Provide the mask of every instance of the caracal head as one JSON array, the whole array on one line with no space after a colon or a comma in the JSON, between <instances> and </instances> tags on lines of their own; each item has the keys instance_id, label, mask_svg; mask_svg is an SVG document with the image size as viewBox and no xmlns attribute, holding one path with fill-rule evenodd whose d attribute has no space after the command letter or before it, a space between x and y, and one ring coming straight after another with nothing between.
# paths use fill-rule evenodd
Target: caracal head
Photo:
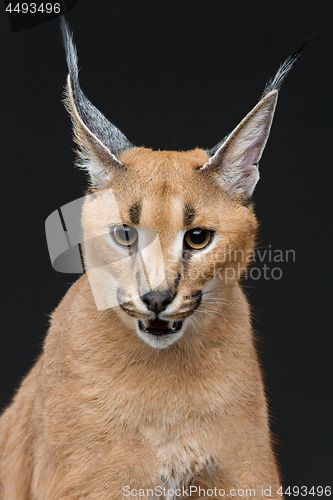
<instances>
[{"instance_id":1,"label":"caracal head","mask_svg":"<svg viewBox=\"0 0 333 500\"><path fill-rule=\"evenodd\" d=\"M278 89L297 56L282 65L276 76L268 85L261 100L227 137L210 150L198 149L186 152L160 151L136 147L92 105L79 86L77 55L68 26L63 22L63 34L69 71L65 103L72 119L75 140L78 145L78 164L88 172L90 179L90 191L84 203L82 219L85 265L98 310L115 308L119 317L132 333L154 348L165 348L187 336L199 334L207 322L216 320L216 312L221 301L226 300L228 291L240 278L254 245L257 224L251 204L251 197L259 177L258 165L269 134L277 100Z\"/></svg>"}]
</instances>

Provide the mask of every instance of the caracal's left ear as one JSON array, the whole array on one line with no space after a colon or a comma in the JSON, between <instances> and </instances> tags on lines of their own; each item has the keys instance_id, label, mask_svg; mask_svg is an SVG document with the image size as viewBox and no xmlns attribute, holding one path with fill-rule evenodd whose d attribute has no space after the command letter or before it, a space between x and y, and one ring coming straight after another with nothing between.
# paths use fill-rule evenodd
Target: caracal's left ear
<instances>
[{"instance_id":1,"label":"caracal's left ear","mask_svg":"<svg viewBox=\"0 0 333 500\"><path fill-rule=\"evenodd\" d=\"M268 81L261 100L233 131L228 137L223 140L208 152L212 157L199 169L215 173L226 191L233 195L240 196L246 199L250 198L259 179L259 173L258 164L268 138L278 97L278 92L284 80L304 49L312 37L302 43L295 53L287 58L280 66L275 76Z\"/></svg>"},{"instance_id":2,"label":"caracal's left ear","mask_svg":"<svg viewBox=\"0 0 333 500\"><path fill-rule=\"evenodd\" d=\"M223 185L230 194L241 195L245 198L250 198L259 179L259 173L258 164L261 157L268 138L277 101L278 91L273 89L264 97L240 123L222 144L211 150L213 154L207 163L201 168L215 171Z\"/></svg>"}]
</instances>

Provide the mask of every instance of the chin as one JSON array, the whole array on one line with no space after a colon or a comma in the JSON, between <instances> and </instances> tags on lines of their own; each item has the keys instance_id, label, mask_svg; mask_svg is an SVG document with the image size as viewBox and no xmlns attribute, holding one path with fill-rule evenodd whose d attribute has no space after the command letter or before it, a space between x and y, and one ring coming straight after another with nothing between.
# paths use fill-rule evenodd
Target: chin
<instances>
[{"instance_id":1,"label":"chin","mask_svg":"<svg viewBox=\"0 0 333 500\"><path fill-rule=\"evenodd\" d=\"M183 320L181 323L177 321L173 322L162 321L159 323L166 323L169 328L156 328L156 325L149 325L154 322L147 321L136 320L136 330L139 337L146 343L152 347L158 349L163 349L168 347L180 339L183 335L185 329Z\"/></svg>"}]
</instances>

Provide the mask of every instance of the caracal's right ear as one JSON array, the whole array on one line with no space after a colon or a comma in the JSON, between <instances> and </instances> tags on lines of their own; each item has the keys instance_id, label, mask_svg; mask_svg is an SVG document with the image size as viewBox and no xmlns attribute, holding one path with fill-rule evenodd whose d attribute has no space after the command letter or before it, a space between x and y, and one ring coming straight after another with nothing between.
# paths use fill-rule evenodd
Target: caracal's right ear
<instances>
[{"instance_id":1,"label":"caracal's right ear","mask_svg":"<svg viewBox=\"0 0 333 500\"><path fill-rule=\"evenodd\" d=\"M88 171L93 185L97 187L102 186L107 178L111 177L113 168L122 168L124 167L119 158L119 154L133 146L121 131L107 120L103 114L89 101L80 88L78 76L78 61L76 49L72 38L72 34L66 21L62 17L61 22L61 27L67 62L69 72L67 82L65 100L65 105L70 114L72 121L75 141L78 145L78 165Z\"/></svg>"}]
</instances>

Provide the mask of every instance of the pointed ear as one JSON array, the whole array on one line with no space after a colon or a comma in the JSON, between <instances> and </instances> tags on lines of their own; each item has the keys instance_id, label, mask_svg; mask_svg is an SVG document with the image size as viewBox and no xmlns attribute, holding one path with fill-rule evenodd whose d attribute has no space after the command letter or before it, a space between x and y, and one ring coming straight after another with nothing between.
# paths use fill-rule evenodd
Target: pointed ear
<instances>
[{"instance_id":1,"label":"pointed ear","mask_svg":"<svg viewBox=\"0 0 333 500\"><path fill-rule=\"evenodd\" d=\"M78 76L78 63L76 49L72 39L72 35L65 20L61 18L61 27L66 54L66 58L69 72L68 76L64 102L72 120L75 141L78 145L78 165L87 170L91 177L92 183L97 186L101 185L105 180L111 174L112 168L122 168L123 165L119 158L120 153L133 146L124 135L120 132L118 128L108 121L100 111L89 101L80 88Z\"/></svg>"},{"instance_id":2,"label":"pointed ear","mask_svg":"<svg viewBox=\"0 0 333 500\"><path fill-rule=\"evenodd\" d=\"M240 195L245 198L250 198L259 179L259 175L258 164L268 138L270 130L278 95L277 90L272 90L261 100L233 131L222 144L220 144L211 150L212 157L209 160L201 169L215 171L219 179L231 194Z\"/></svg>"}]
</instances>

